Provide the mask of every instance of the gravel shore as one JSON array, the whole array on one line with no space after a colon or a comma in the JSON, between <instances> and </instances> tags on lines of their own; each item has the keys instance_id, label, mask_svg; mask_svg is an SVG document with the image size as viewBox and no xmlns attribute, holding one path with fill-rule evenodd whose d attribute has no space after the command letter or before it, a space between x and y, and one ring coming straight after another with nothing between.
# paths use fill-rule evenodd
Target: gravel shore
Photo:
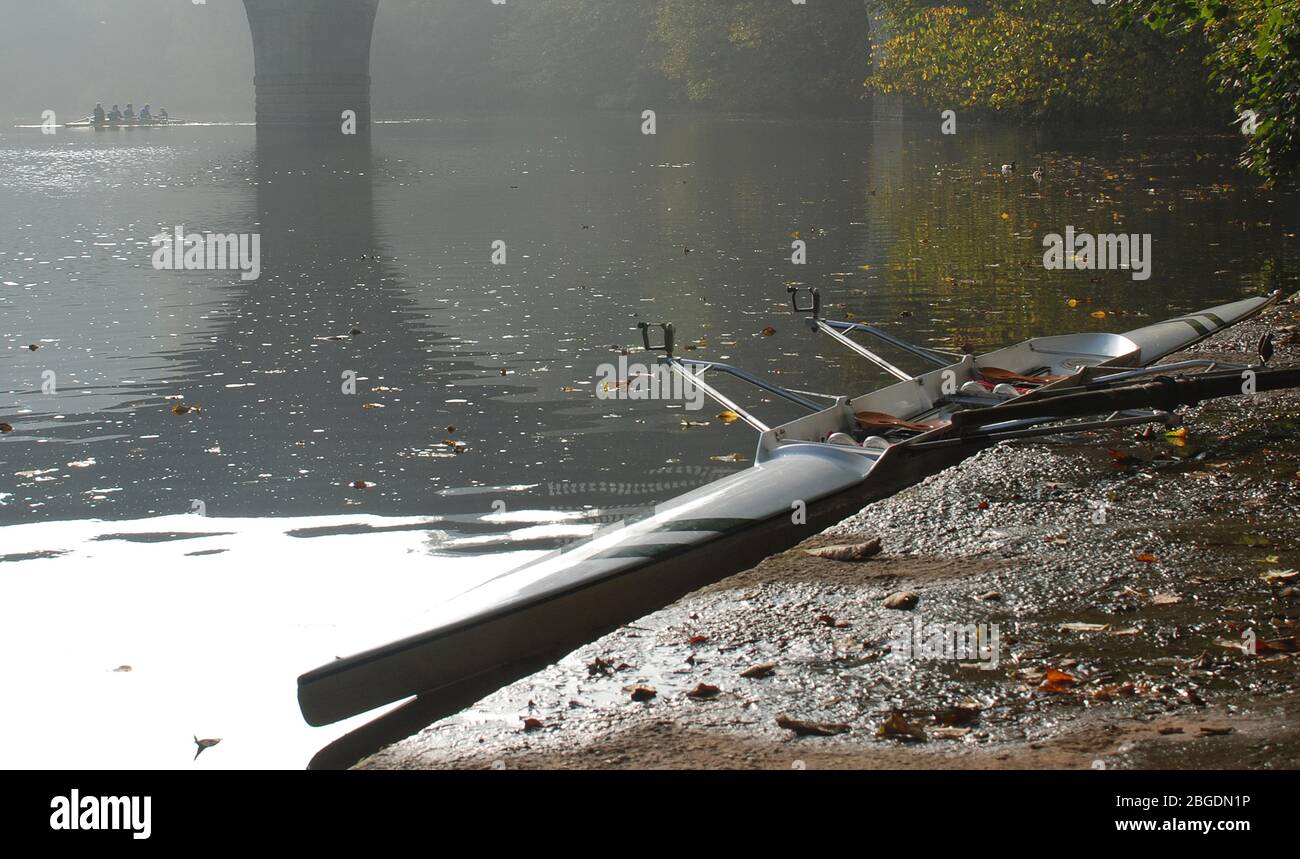
<instances>
[{"instance_id":1,"label":"gravel shore","mask_svg":"<svg viewBox=\"0 0 1300 859\"><path fill-rule=\"evenodd\" d=\"M1300 568L1295 522L1300 520L1300 392L1288 391L1215 402L1183 413L1186 435L1125 430L1000 445L858 514L810 541L673 604L578 650L558 663L360 762L362 768L705 768L1300 767L1300 702L1296 648L1300 616L1300 583L1286 574ZM1300 364L1300 305L1291 301L1191 351L1246 362L1265 331L1274 331L1278 365ZM867 561L847 562L815 557L808 549L877 538L884 552ZM943 651L936 643L968 632L980 652Z\"/></svg>"}]
</instances>

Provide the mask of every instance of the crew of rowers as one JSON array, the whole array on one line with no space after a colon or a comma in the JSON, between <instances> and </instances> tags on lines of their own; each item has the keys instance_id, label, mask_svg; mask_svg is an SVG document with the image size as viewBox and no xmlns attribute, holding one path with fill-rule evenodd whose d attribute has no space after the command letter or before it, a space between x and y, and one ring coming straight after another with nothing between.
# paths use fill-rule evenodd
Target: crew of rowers
<instances>
[{"instance_id":1,"label":"crew of rowers","mask_svg":"<svg viewBox=\"0 0 1300 859\"><path fill-rule=\"evenodd\" d=\"M156 118L152 113L150 105L145 105L137 114L132 103L128 103L125 112L119 109L118 105L114 104L111 110L106 113L101 103L97 103L93 112L93 119L96 124L131 122L169 121L169 115L166 108L160 110Z\"/></svg>"}]
</instances>

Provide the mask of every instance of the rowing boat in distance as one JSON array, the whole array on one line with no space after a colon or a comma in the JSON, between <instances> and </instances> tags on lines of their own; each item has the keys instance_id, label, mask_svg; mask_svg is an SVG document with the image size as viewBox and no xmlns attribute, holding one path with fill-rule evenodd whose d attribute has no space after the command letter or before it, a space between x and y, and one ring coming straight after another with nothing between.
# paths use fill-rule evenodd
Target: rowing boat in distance
<instances>
[{"instance_id":1,"label":"rowing boat in distance","mask_svg":"<svg viewBox=\"0 0 1300 859\"><path fill-rule=\"evenodd\" d=\"M301 713L312 726L329 724L417 695L388 719L416 707L403 732L371 735L385 743L467 707L484 696L538 670L604 634L660 608L694 590L748 568L863 509L1002 440L1172 421L1171 413L1154 409L1086 409L1074 403L1067 418L1052 413L1053 396L1082 392L1131 391L1134 380L1249 372L1246 366L1196 359L1151 368L1164 358L1263 311L1281 295L1244 299L1121 334L1089 333L1040 337L980 356L954 355L907 343L873 326L822 319L817 291L808 291L809 304L792 288L795 310L809 315L808 325L898 378L897 383L857 396L835 396L820 404L810 394L786 390L728 365L677 357L672 325L664 324L660 343L653 326L640 324L646 350L664 353L659 361L748 422L760 434L753 466L662 504L646 517L624 522L472 588L441 607L430 631L322 666L298 678ZM709 384L709 374L727 374L806 409L805 417L770 428ZM875 336L935 368L919 375L904 372L847 334ZM999 419L998 408L1036 403L1042 407ZM964 412L982 416L968 427L958 416Z\"/></svg>"},{"instance_id":2,"label":"rowing boat in distance","mask_svg":"<svg viewBox=\"0 0 1300 859\"><path fill-rule=\"evenodd\" d=\"M64 128L102 130L116 130L147 129L189 125L189 121L172 118L168 119L156 118L144 121L137 119L116 121L106 120L102 122L96 122L92 117L74 122L66 123Z\"/></svg>"}]
</instances>

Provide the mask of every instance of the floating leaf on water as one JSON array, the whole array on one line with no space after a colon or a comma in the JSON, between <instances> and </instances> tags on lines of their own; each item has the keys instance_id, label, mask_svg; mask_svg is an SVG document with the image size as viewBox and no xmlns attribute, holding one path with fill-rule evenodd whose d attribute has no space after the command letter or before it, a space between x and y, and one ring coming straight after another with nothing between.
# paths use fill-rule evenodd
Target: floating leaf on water
<instances>
[{"instance_id":1,"label":"floating leaf on water","mask_svg":"<svg viewBox=\"0 0 1300 859\"><path fill-rule=\"evenodd\" d=\"M708 636L700 634L690 636L687 643L694 646L707 643L709 639Z\"/></svg>"},{"instance_id":2,"label":"floating leaf on water","mask_svg":"<svg viewBox=\"0 0 1300 859\"><path fill-rule=\"evenodd\" d=\"M717 415L717 418L724 423L729 424L734 422L740 419L740 415L733 411L727 410Z\"/></svg>"},{"instance_id":3,"label":"floating leaf on water","mask_svg":"<svg viewBox=\"0 0 1300 859\"><path fill-rule=\"evenodd\" d=\"M775 673L776 663L762 663L753 666L741 672L739 676L748 679L760 679L768 677Z\"/></svg>"},{"instance_id":4,"label":"floating leaf on water","mask_svg":"<svg viewBox=\"0 0 1300 859\"><path fill-rule=\"evenodd\" d=\"M1090 314L1092 318L1099 319L1104 319L1108 316L1106 311L1098 310Z\"/></svg>"},{"instance_id":5,"label":"floating leaf on water","mask_svg":"<svg viewBox=\"0 0 1300 859\"><path fill-rule=\"evenodd\" d=\"M544 723L539 719L530 717L524 720L523 727L526 732L538 730L544 727Z\"/></svg>"},{"instance_id":6,"label":"floating leaf on water","mask_svg":"<svg viewBox=\"0 0 1300 859\"><path fill-rule=\"evenodd\" d=\"M765 337L769 337L774 336L777 332L775 328L771 326L767 326L761 331L761 335Z\"/></svg>"},{"instance_id":7,"label":"floating leaf on water","mask_svg":"<svg viewBox=\"0 0 1300 859\"><path fill-rule=\"evenodd\" d=\"M1102 624L1077 622L1062 624L1059 628L1060 631L1074 632L1100 632L1108 630L1110 628L1108 624Z\"/></svg>"},{"instance_id":8,"label":"floating leaf on water","mask_svg":"<svg viewBox=\"0 0 1300 859\"><path fill-rule=\"evenodd\" d=\"M383 404L375 403L364 403L361 407L365 410L373 410L386 408Z\"/></svg>"},{"instance_id":9,"label":"floating leaf on water","mask_svg":"<svg viewBox=\"0 0 1300 859\"><path fill-rule=\"evenodd\" d=\"M1159 560L1158 556L1150 553L1140 553L1135 558L1137 561L1145 563L1153 563Z\"/></svg>"},{"instance_id":10,"label":"floating leaf on water","mask_svg":"<svg viewBox=\"0 0 1300 859\"><path fill-rule=\"evenodd\" d=\"M684 418L680 422L680 427L684 429L708 427L711 424L708 422L694 421Z\"/></svg>"},{"instance_id":11,"label":"floating leaf on water","mask_svg":"<svg viewBox=\"0 0 1300 859\"><path fill-rule=\"evenodd\" d=\"M657 694L657 690L653 687L645 685L636 685L628 689L632 701L643 702L653 699Z\"/></svg>"},{"instance_id":12,"label":"floating leaf on water","mask_svg":"<svg viewBox=\"0 0 1300 859\"><path fill-rule=\"evenodd\" d=\"M1183 597L1177 594L1169 593L1155 594L1151 600L1153 605L1171 605L1183 602Z\"/></svg>"},{"instance_id":13,"label":"floating leaf on water","mask_svg":"<svg viewBox=\"0 0 1300 859\"><path fill-rule=\"evenodd\" d=\"M953 727L938 727L929 729L928 737L935 739L961 739L971 733L971 728Z\"/></svg>"},{"instance_id":14,"label":"floating leaf on water","mask_svg":"<svg viewBox=\"0 0 1300 859\"><path fill-rule=\"evenodd\" d=\"M1080 303L1078 299L1072 298L1068 300L1067 305L1072 308L1077 308Z\"/></svg>"},{"instance_id":15,"label":"floating leaf on water","mask_svg":"<svg viewBox=\"0 0 1300 859\"><path fill-rule=\"evenodd\" d=\"M713 461L728 463L740 463L748 461L746 457L738 453L733 453L726 455L720 455L711 457L709 458Z\"/></svg>"},{"instance_id":16,"label":"floating leaf on water","mask_svg":"<svg viewBox=\"0 0 1300 859\"><path fill-rule=\"evenodd\" d=\"M356 480L350 484L351 488L363 490L365 489L372 488L377 484L363 480Z\"/></svg>"},{"instance_id":17,"label":"floating leaf on water","mask_svg":"<svg viewBox=\"0 0 1300 859\"><path fill-rule=\"evenodd\" d=\"M82 469L91 467L97 464L95 459L93 457L84 460L66 463L67 467Z\"/></svg>"},{"instance_id":18,"label":"floating leaf on water","mask_svg":"<svg viewBox=\"0 0 1300 859\"><path fill-rule=\"evenodd\" d=\"M185 415L191 413L198 413L202 410L199 405L187 405L182 403L178 403L172 407L171 412L175 415Z\"/></svg>"},{"instance_id":19,"label":"floating leaf on water","mask_svg":"<svg viewBox=\"0 0 1300 859\"><path fill-rule=\"evenodd\" d=\"M1300 571L1288 570L1282 571L1271 571L1260 576L1270 585L1294 581L1300 577Z\"/></svg>"},{"instance_id":20,"label":"floating leaf on water","mask_svg":"<svg viewBox=\"0 0 1300 859\"><path fill-rule=\"evenodd\" d=\"M851 730L850 725L839 723L820 723L802 720L794 719L784 714L778 714L776 718L776 724L783 729L792 731L799 736L832 736L845 733Z\"/></svg>"},{"instance_id":21,"label":"floating leaf on water","mask_svg":"<svg viewBox=\"0 0 1300 859\"><path fill-rule=\"evenodd\" d=\"M0 422L0 433L9 433L14 431L13 426L6 422Z\"/></svg>"}]
</instances>

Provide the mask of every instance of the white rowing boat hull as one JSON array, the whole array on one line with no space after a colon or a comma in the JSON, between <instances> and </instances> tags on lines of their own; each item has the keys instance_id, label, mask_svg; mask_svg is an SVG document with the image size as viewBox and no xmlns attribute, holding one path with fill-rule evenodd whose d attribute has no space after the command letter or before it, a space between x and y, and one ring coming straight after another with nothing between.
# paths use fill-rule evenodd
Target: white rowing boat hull
<instances>
[{"instance_id":1,"label":"white rowing boat hull","mask_svg":"<svg viewBox=\"0 0 1300 859\"><path fill-rule=\"evenodd\" d=\"M306 720L313 725L329 724L417 694L421 696L423 724L456 712L487 694L558 659L579 646L707 584L747 568L855 512L975 453L976 447L910 453L897 446L875 449L819 443L857 411L871 410L907 416L940 399L947 371L942 369L837 405L763 434L754 466L665 503L650 517L604 530L587 542L551 554L472 589L443 607L438 624L428 632L317 668L299 678L299 703ZM1274 298L1259 298L1236 302L1120 335L1090 334L1040 338L975 359L968 357L957 368L997 367L1019 373L1076 371L1091 366L1135 367L1147 365L1264 309Z\"/></svg>"}]
</instances>

